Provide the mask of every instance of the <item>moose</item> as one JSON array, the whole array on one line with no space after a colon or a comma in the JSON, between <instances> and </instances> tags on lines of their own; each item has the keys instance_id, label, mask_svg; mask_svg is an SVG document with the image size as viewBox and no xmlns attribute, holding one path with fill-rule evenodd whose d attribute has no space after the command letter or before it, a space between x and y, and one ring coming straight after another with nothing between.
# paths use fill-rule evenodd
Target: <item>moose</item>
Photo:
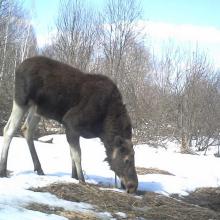
<instances>
[{"instance_id":1,"label":"moose","mask_svg":"<svg viewBox=\"0 0 220 220\"><path fill-rule=\"evenodd\" d=\"M137 192L138 180L135 166L133 145L131 140L132 136L132 130L131 121L118 89L111 79L103 75L99 74L84 73L78 69L66 64L43 56L37 56L24 60L18 67L15 74L15 83L12 112L6 125L3 131L3 143L0 161L0 177L7 177L7 162L10 143L14 135L21 123L23 118L27 112L27 116L21 130L22 130L30 151L34 166L34 170L39 175L44 175L34 144L33 135L41 117L52 119L64 125L67 140L70 146L70 154L72 162L72 177L85 182L81 164L81 151L79 141L79 137L90 138L99 137L103 143L105 148L107 157L106 160L109 164L110 168L114 171L121 181L122 187L129 193Z\"/></svg>"}]
</instances>

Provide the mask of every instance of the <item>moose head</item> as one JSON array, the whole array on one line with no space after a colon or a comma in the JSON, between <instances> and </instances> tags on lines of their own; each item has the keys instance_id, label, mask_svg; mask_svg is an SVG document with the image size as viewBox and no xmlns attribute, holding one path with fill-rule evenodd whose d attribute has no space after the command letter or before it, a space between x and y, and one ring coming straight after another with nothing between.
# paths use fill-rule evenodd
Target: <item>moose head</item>
<instances>
[{"instance_id":1,"label":"moose head","mask_svg":"<svg viewBox=\"0 0 220 220\"><path fill-rule=\"evenodd\" d=\"M122 187L129 193L133 193L137 190L138 182L137 173L136 173L134 157L134 152L133 145L130 139L125 139L120 136L116 136L114 139L114 143L113 141L114 146L111 146L111 152L107 152L108 157L105 159L108 161L111 168L121 180Z\"/></svg>"}]
</instances>

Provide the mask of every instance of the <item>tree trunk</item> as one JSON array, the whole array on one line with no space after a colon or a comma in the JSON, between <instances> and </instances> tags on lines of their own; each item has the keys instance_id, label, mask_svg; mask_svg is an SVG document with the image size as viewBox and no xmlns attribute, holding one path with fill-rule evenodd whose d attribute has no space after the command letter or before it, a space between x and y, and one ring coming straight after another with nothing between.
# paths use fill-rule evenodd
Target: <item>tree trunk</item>
<instances>
[{"instance_id":1,"label":"tree trunk","mask_svg":"<svg viewBox=\"0 0 220 220\"><path fill-rule=\"evenodd\" d=\"M189 146L189 142L187 136L185 132L182 132L181 141L181 153L189 153L190 151Z\"/></svg>"}]
</instances>

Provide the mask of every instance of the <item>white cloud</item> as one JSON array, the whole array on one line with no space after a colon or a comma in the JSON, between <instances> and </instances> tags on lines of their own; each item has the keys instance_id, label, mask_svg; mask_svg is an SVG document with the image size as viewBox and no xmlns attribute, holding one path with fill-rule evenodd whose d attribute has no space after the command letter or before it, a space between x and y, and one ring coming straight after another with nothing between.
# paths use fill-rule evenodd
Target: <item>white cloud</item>
<instances>
[{"instance_id":1,"label":"white cloud","mask_svg":"<svg viewBox=\"0 0 220 220\"><path fill-rule=\"evenodd\" d=\"M220 68L220 29L210 26L199 26L188 24L174 24L162 22L143 21L139 21L137 26L140 31L147 36L147 41L149 41L151 46L153 50L156 54L160 54L164 47L171 42L175 45L181 48L193 50L196 48L206 53L210 58L211 62L213 62L216 67ZM56 34L55 30L50 31L37 31L37 36L38 46L41 48L46 45L51 44L51 40Z\"/></svg>"},{"instance_id":2,"label":"white cloud","mask_svg":"<svg viewBox=\"0 0 220 220\"><path fill-rule=\"evenodd\" d=\"M149 38L151 45L156 53L161 53L163 46L171 42L180 47L181 48L187 48L192 50L196 48L200 50L205 52L209 56L211 61L216 65L216 67L220 68L220 29L210 26L199 26L188 24L175 24L160 22L144 21L140 21L138 25L141 29Z\"/></svg>"},{"instance_id":3,"label":"white cloud","mask_svg":"<svg viewBox=\"0 0 220 220\"><path fill-rule=\"evenodd\" d=\"M180 41L192 41L197 42L197 41L205 43L220 43L220 29L214 28L216 27L206 26L197 26L189 24L179 24L181 25L168 23L158 22L147 22L141 21L140 24L143 28L145 32L147 32L151 36L158 39L162 39L164 40L168 39L173 38Z\"/></svg>"},{"instance_id":4,"label":"white cloud","mask_svg":"<svg viewBox=\"0 0 220 220\"><path fill-rule=\"evenodd\" d=\"M46 45L50 45L51 43L51 36L48 34L39 34L37 35L37 39L38 47L41 48L42 48Z\"/></svg>"},{"instance_id":5,"label":"white cloud","mask_svg":"<svg viewBox=\"0 0 220 220\"><path fill-rule=\"evenodd\" d=\"M36 20L32 20L31 23L35 30L37 41L38 46L39 48L43 48L44 46L49 45L52 43L52 39L55 37L57 32L55 26L52 25L52 26L47 25L47 27L43 22L42 24L39 20L35 19Z\"/></svg>"}]
</instances>

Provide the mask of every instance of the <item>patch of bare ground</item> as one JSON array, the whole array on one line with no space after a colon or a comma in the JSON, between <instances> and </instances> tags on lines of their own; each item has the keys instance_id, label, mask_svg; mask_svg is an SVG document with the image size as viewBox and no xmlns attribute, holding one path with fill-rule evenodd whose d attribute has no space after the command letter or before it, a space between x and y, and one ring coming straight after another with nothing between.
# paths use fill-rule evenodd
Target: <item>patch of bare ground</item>
<instances>
[{"instance_id":1,"label":"patch of bare ground","mask_svg":"<svg viewBox=\"0 0 220 220\"><path fill-rule=\"evenodd\" d=\"M184 201L189 203L198 205L215 211L220 213L220 187L216 188L208 187L210 188L199 188L190 194L186 197L183 198Z\"/></svg>"},{"instance_id":2,"label":"patch of bare ground","mask_svg":"<svg viewBox=\"0 0 220 220\"><path fill-rule=\"evenodd\" d=\"M114 213L121 212L126 213L126 219L136 219L159 220L201 220L220 219L220 213L219 209L209 208L212 206L200 206L200 199L194 196L190 199L186 197L182 200L175 198L165 196L151 192L138 192L138 196L127 194L122 192L118 192L103 188L103 186L100 186L88 184L53 184L46 187L31 189L35 191L49 192L63 199L76 202L84 202L92 204L97 212L110 212L115 219L124 219ZM64 216L71 220L74 219L96 219L99 217L93 216L86 216L86 214L79 213L75 213L54 207L44 207L38 204L32 204L27 208L47 213L52 213ZM211 200L211 195L210 198L209 203L215 202L215 204L218 204L216 200L219 194L214 196L215 200ZM220 195L218 200L220 202Z\"/></svg>"},{"instance_id":3,"label":"patch of bare ground","mask_svg":"<svg viewBox=\"0 0 220 220\"><path fill-rule=\"evenodd\" d=\"M26 208L28 209L37 211L49 214L54 214L65 217L70 220L82 219L83 220L97 220L98 218L93 214L89 212L87 213L83 213L71 211L66 211L65 209L58 207L53 207L41 204L35 203L30 203Z\"/></svg>"},{"instance_id":4,"label":"patch of bare ground","mask_svg":"<svg viewBox=\"0 0 220 220\"><path fill-rule=\"evenodd\" d=\"M157 174L170 175L174 176L174 174L170 173L167 171L156 168L150 168L140 167L136 167L137 174L140 175L153 174Z\"/></svg>"}]
</instances>

